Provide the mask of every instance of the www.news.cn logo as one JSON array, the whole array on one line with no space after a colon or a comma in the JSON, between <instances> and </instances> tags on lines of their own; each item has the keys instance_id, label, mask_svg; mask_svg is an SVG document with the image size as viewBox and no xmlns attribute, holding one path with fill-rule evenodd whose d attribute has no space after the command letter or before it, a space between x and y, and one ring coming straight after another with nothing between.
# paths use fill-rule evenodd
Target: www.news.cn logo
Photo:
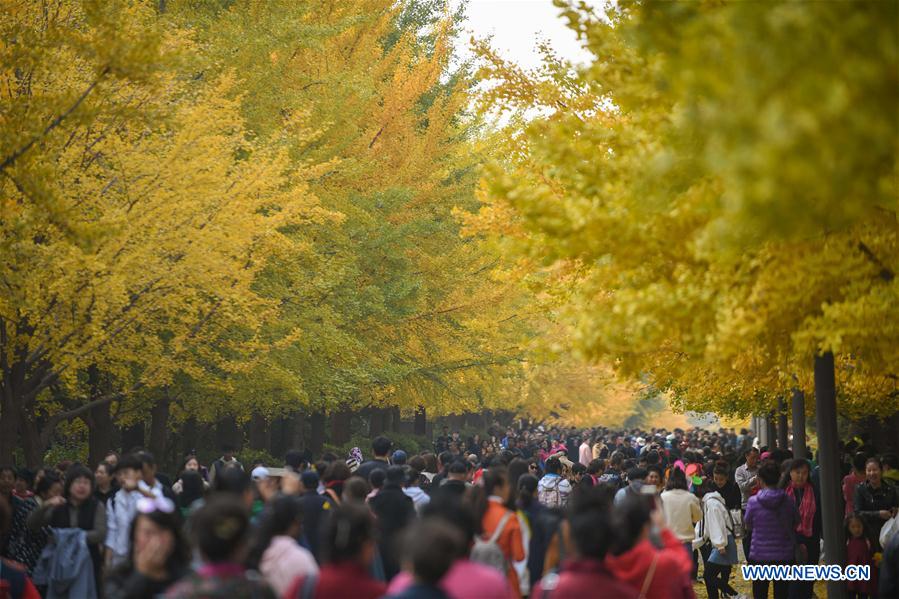
<instances>
[{"instance_id":1,"label":"www.news.cn logo","mask_svg":"<svg viewBox=\"0 0 899 599\"><path fill-rule=\"evenodd\" d=\"M870 579L870 565L850 565L843 567L836 565L742 565L741 569L744 580L816 581L820 580L831 581L866 581Z\"/></svg>"}]
</instances>

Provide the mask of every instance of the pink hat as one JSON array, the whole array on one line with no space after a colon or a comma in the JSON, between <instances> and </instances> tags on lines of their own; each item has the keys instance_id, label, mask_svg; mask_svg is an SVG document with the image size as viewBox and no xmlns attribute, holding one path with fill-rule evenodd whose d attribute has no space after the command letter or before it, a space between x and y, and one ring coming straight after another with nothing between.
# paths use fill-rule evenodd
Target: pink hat
<instances>
[{"instance_id":1,"label":"pink hat","mask_svg":"<svg viewBox=\"0 0 899 599\"><path fill-rule=\"evenodd\" d=\"M771 452L767 451L765 451L760 455L760 459L764 460L770 458L771 456Z\"/></svg>"}]
</instances>

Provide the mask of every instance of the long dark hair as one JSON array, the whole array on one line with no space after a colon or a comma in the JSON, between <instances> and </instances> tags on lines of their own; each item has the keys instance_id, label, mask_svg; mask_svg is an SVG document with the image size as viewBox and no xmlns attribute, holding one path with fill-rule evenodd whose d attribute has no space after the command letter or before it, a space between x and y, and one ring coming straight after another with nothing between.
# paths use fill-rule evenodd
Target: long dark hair
<instances>
[{"instance_id":1,"label":"long dark hair","mask_svg":"<svg viewBox=\"0 0 899 599\"><path fill-rule=\"evenodd\" d=\"M481 533L483 519L488 507L488 497L494 494L496 487L508 484L508 473L505 467L501 466L493 466L483 470L481 478L481 485L472 487L467 491L467 500L477 517L478 529L478 533Z\"/></svg>"},{"instance_id":2,"label":"long dark hair","mask_svg":"<svg viewBox=\"0 0 899 599\"><path fill-rule=\"evenodd\" d=\"M247 560L247 566L251 569L257 569L265 551L274 537L286 534L293 524L302 524L303 502L298 496L280 496L273 501L262 514L261 521L255 533Z\"/></svg>"},{"instance_id":3,"label":"long dark hair","mask_svg":"<svg viewBox=\"0 0 899 599\"><path fill-rule=\"evenodd\" d=\"M517 485L517 506L522 509L527 510L535 500L539 481L534 475L528 473L520 476Z\"/></svg>"},{"instance_id":4,"label":"long dark hair","mask_svg":"<svg viewBox=\"0 0 899 599\"><path fill-rule=\"evenodd\" d=\"M688 490L688 485L685 473L679 468L672 468L666 485L666 490L672 490L677 489L684 490Z\"/></svg>"},{"instance_id":5,"label":"long dark hair","mask_svg":"<svg viewBox=\"0 0 899 599\"><path fill-rule=\"evenodd\" d=\"M374 530L374 523L369 508L356 504L350 503L341 505L332 511L325 523L322 539L322 551L325 563L337 563L358 560L366 543L373 540Z\"/></svg>"},{"instance_id":6,"label":"long dark hair","mask_svg":"<svg viewBox=\"0 0 899 599\"><path fill-rule=\"evenodd\" d=\"M516 456L508 465L508 481L512 491L506 504L506 507L513 510L516 509L518 484L519 480L523 475L528 474L529 469L529 465L528 461Z\"/></svg>"}]
</instances>

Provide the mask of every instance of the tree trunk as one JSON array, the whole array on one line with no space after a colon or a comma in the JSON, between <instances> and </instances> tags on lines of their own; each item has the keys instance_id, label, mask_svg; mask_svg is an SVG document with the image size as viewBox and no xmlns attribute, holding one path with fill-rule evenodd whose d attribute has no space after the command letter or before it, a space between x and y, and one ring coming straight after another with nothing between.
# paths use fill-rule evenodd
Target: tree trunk
<instances>
[{"instance_id":1,"label":"tree trunk","mask_svg":"<svg viewBox=\"0 0 899 599\"><path fill-rule=\"evenodd\" d=\"M167 457L166 453L168 433L168 422L170 409L170 398L166 395L154 403L150 411L150 420L149 451L156 458L157 464L161 465L167 462Z\"/></svg>"},{"instance_id":2,"label":"tree trunk","mask_svg":"<svg viewBox=\"0 0 899 599\"><path fill-rule=\"evenodd\" d=\"M145 427L144 422L140 421L122 430L122 448L125 453L131 453L136 449L140 449L144 448L145 440Z\"/></svg>"},{"instance_id":3,"label":"tree trunk","mask_svg":"<svg viewBox=\"0 0 899 599\"><path fill-rule=\"evenodd\" d=\"M181 438L182 442L181 447L181 459L196 452L197 442L199 433L196 418L192 417L185 420L181 428Z\"/></svg>"},{"instance_id":4,"label":"tree trunk","mask_svg":"<svg viewBox=\"0 0 899 599\"><path fill-rule=\"evenodd\" d=\"M390 432L400 432L401 428L401 412L399 406L393 406L389 408L390 418Z\"/></svg>"},{"instance_id":5,"label":"tree trunk","mask_svg":"<svg viewBox=\"0 0 899 599\"><path fill-rule=\"evenodd\" d=\"M25 417L20 425L22 446L26 464L30 468L34 470L43 465L46 448L42 442L38 427L31 417Z\"/></svg>"},{"instance_id":6,"label":"tree trunk","mask_svg":"<svg viewBox=\"0 0 899 599\"><path fill-rule=\"evenodd\" d=\"M801 389L794 388L792 394L792 411L793 433L793 453L795 458L805 458L807 453L806 434L805 397Z\"/></svg>"},{"instance_id":7,"label":"tree trunk","mask_svg":"<svg viewBox=\"0 0 899 599\"><path fill-rule=\"evenodd\" d=\"M371 407L369 410L369 437L372 439L380 435L384 432L385 414L383 409L378 407Z\"/></svg>"},{"instance_id":8,"label":"tree trunk","mask_svg":"<svg viewBox=\"0 0 899 599\"><path fill-rule=\"evenodd\" d=\"M394 430L394 412L392 407L385 407L380 409L382 421L382 426L381 435L386 434Z\"/></svg>"},{"instance_id":9,"label":"tree trunk","mask_svg":"<svg viewBox=\"0 0 899 599\"><path fill-rule=\"evenodd\" d=\"M216 425L216 437L217 449L220 450L226 445L232 446L238 450L243 446L243 437L242 432L233 418L223 418L218 421Z\"/></svg>"},{"instance_id":10,"label":"tree trunk","mask_svg":"<svg viewBox=\"0 0 899 599\"><path fill-rule=\"evenodd\" d=\"M789 439L788 420L785 401L783 397L778 397L777 402L778 406L777 411L777 448L785 451L789 449Z\"/></svg>"},{"instance_id":11,"label":"tree trunk","mask_svg":"<svg viewBox=\"0 0 899 599\"><path fill-rule=\"evenodd\" d=\"M251 417L249 425L249 433L248 437L250 449L258 450L268 450L268 445L267 441L268 437L268 424L263 414L254 411Z\"/></svg>"},{"instance_id":12,"label":"tree trunk","mask_svg":"<svg viewBox=\"0 0 899 599\"><path fill-rule=\"evenodd\" d=\"M301 449L305 448L306 437L305 432L306 421L303 411L297 411L291 416L292 424L292 433L288 441L289 449Z\"/></svg>"},{"instance_id":13,"label":"tree trunk","mask_svg":"<svg viewBox=\"0 0 899 599\"><path fill-rule=\"evenodd\" d=\"M350 424L352 412L347 408L343 408L331 414L331 444L338 446L342 445L348 442L351 438L350 429Z\"/></svg>"},{"instance_id":14,"label":"tree trunk","mask_svg":"<svg viewBox=\"0 0 899 599\"><path fill-rule=\"evenodd\" d=\"M814 374L816 405L816 419L819 445L820 487L825 556L827 565L844 565L845 547L842 530L840 465L839 461L834 356L830 351L814 357ZM829 599L843 599L846 585L837 581L827 581L827 595Z\"/></svg>"},{"instance_id":15,"label":"tree trunk","mask_svg":"<svg viewBox=\"0 0 899 599\"><path fill-rule=\"evenodd\" d=\"M110 412L110 403L104 403L91 408L83 419L88 427L88 464L93 468L102 461L108 451L114 449L112 441L114 426Z\"/></svg>"},{"instance_id":16,"label":"tree trunk","mask_svg":"<svg viewBox=\"0 0 899 599\"><path fill-rule=\"evenodd\" d=\"M420 436L426 436L427 422L426 409L424 405L418 405L414 417L414 434Z\"/></svg>"},{"instance_id":17,"label":"tree trunk","mask_svg":"<svg viewBox=\"0 0 899 599\"><path fill-rule=\"evenodd\" d=\"M767 430L767 443L768 450L772 450L776 448L777 438L776 414L773 410L768 413L766 420Z\"/></svg>"},{"instance_id":18,"label":"tree trunk","mask_svg":"<svg viewBox=\"0 0 899 599\"><path fill-rule=\"evenodd\" d=\"M14 399L12 389L4 383L3 387L0 391L3 395L0 398L0 463L5 464L14 464L14 453L19 444L19 427L18 425L21 420L21 409L18 404Z\"/></svg>"},{"instance_id":19,"label":"tree trunk","mask_svg":"<svg viewBox=\"0 0 899 599\"><path fill-rule=\"evenodd\" d=\"M323 448L325 436L325 416L323 412L315 412L310 417L310 438L309 449L313 454L314 458L319 457Z\"/></svg>"},{"instance_id":20,"label":"tree trunk","mask_svg":"<svg viewBox=\"0 0 899 599\"><path fill-rule=\"evenodd\" d=\"M268 448L269 454L279 459L283 457L289 447L289 440L290 432L293 422L288 418L282 417L278 417L271 420Z\"/></svg>"}]
</instances>

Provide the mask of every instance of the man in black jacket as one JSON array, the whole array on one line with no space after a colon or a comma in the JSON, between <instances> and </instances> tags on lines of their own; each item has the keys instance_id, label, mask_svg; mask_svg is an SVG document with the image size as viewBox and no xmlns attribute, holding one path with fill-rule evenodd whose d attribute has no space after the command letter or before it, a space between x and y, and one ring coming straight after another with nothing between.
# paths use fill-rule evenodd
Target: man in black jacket
<instances>
[{"instance_id":1,"label":"man in black jacket","mask_svg":"<svg viewBox=\"0 0 899 599\"><path fill-rule=\"evenodd\" d=\"M383 436L378 436L372 442L372 448L374 456L373 460L367 460L361 464L354 474L361 477L368 482L371 472L377 469L387 470L389 466L389 455L392 444L390 440Z\"/></svg>"},{"instance_id":2,"label":"man in black jacket","mask_svg":"<svg viewBox=\"0 0 899 599\"><path fill-rule=\"evenodd\" d=\"M396 543L401 533L415 517L415 511L413 501L403 490L403 486L406 480L406 472L404 468L399 466L392 466L387 469L387 475L385 483L380 492L369 501L369 505L376 516L380 532L379 549L383 562L386 576L389 581L399 572L400 566L398 558L400 551Z\"/></svg>"},{"instance_id":3,"label":"man in black jacket","mask_svg":"<svg viewBox=\"0 0 899 599\"><path fill-rule=\"evenodd\" d=\"M302 488L300 498L302 503L303 533L306 542L305 544L316 559L320 564L320 532L331 510L335 507L328 498L318 493L319 477L315 471L308 470L301 473L301 480Z\"/></svg>"}]
</instances>

